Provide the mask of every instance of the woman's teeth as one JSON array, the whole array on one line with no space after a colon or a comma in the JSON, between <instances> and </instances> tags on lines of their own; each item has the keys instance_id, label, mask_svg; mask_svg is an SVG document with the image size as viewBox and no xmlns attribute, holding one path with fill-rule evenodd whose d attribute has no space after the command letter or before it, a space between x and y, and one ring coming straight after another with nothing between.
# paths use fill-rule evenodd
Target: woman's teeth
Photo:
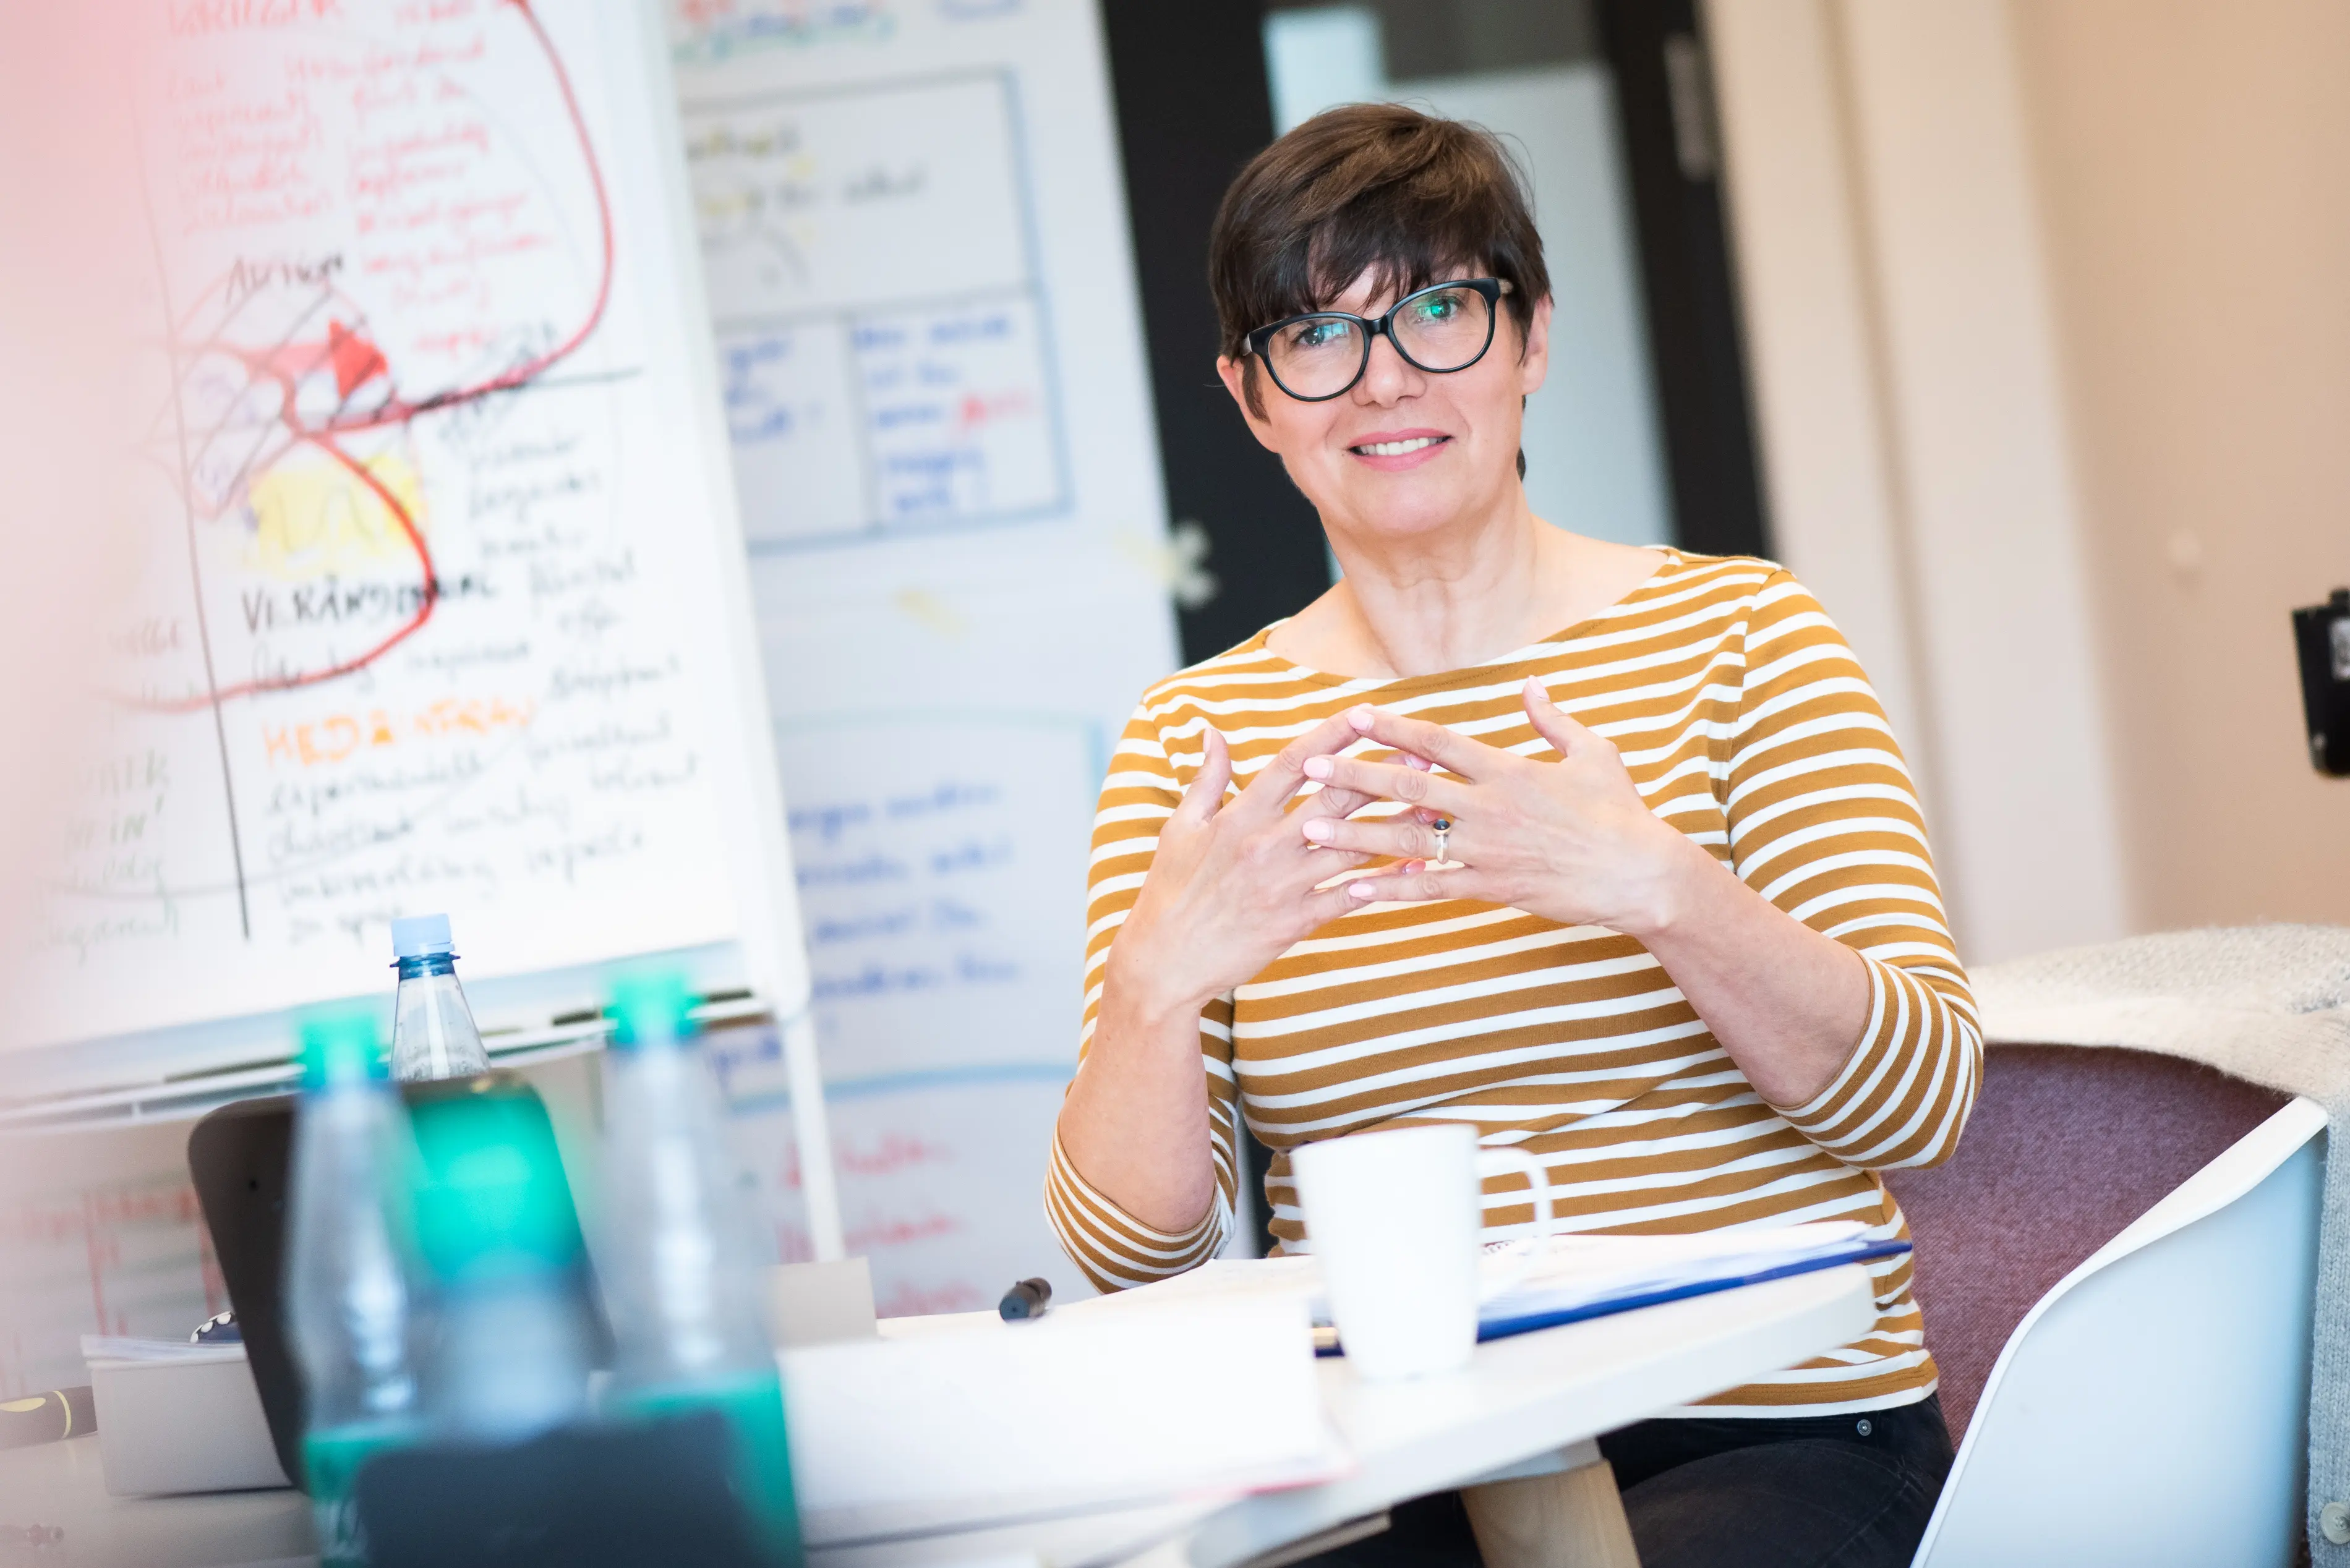
<instances>
[{"instance_id":1,"label":"woman's teeth","mask_svg":"<svg viewBox=\"0 0 2350 1568\"><path fill-rule=\"evenodd\" d=\"M1366 443L1352 449L1362 454L1381 456L1400 455L1432 446L1444 438L1430 436L1399 441Z\"/></svg>"}]
</instances>

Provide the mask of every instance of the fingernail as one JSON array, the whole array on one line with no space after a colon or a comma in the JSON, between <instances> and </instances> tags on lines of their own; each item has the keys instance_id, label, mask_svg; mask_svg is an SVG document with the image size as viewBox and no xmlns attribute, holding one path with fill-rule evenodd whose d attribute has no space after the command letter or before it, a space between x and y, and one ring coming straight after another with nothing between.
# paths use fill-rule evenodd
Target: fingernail
<instances>
[{"instance_id":1,"label":"fingernail","mask_svg":"<svg viewBox=\"0 0 2350 1568\"><path fill-rule=\"evenodd\" d=\"M1332 761L1324 755L1308 758L1304 764L1303 770L1308 777L1319 780L1330 777L1334 770Z\"/></svg>"},{"instance_id":2,"label":"fingernail","mask_svg":"<svg viewBox=\"0 0 2350 1568\"><path fill-rule=\"evenodd\" d=\"M1368 732L1376 720L1376 711L1367 704L1352 710L1346 715L1350 724L1360 732Z\"/></svg>"},{"instance_id":3,"label":"fingernail","mask_svg":"<svg viewBox=\"0 0 2350 1568\"><path fill-rule=\"evenodd\" d=\"M1317 818L1309 820L1304 825L1303 831L1305 837L1318 843L1329 841L1333 836L1333 829L1326 820Z\"/></svg>"},{"instance_id":4,"label":"fingernail","mask_svg":"<svg viewBox=\"0 0 2350 1568\"><path fill-rule=\"evenodd\" d=\"M1348 890L1351 897L1359 899L1367 900L1376 897L1376 890L1368 882L1359 882L1350 886Z\"/></svg>"},{"instance_id":5,"label":"fingernail","mask_svg":"<svg viewBox=\"0 0 2350 1568\"><path fill-rule=\"evenodd\" d=\"M1405 761L1408 766L1417 771L1427 772L1431 771L1433 765L1425 759L1416 754L1405 753Z\"/></svg>"}]
</instances>

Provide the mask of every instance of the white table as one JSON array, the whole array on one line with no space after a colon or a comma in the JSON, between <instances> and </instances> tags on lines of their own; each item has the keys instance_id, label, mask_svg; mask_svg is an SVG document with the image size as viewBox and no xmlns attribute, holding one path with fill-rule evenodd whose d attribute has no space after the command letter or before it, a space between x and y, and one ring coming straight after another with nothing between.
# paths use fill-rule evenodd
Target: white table
<instances>
[{"instance_id":1,"label":"white table","mask_svg":"<svg viewBox=\"0 0 2350 1568\"><path fill-rule=\"evenodd\" d=\"M317 1563L307 1498L290 1489L152 1498L118 1498L106 1493L97 1438L94 1435L0 1453L0 1527L37 1525L65 1531L63 1542L40 1548L0 1543L0 1564L30 1568L274 1568Z\"/></svg>"},{"instance_id":2,"label":"white table","mask_svg":"<svg viewBox=\"0 0 2350 1568\"><path fill-rule=\"evenodd\" d=\"M1449 1376L1385 1386L1360 1382L1342 1357L1319 1363L1325 1403L1357 1467L1338 1480L1277 1492L812 1552L811 1568L896 1568L1033 1552L1053 1568L1080 1568L1131 1561L1150 1568L1230 1568L1330 1533L1416 1497L1513 1475L1573 1469L1597 1459L1593 1438L1862 1337L1876 1318L1872 1284L1864 1268L1847 1265L1481 1345L1468 1368Z\"/></svg>"},{"instance_id":3,"label":"white table","mask_svg":"<svg viewBox=\"0 0 2350 1568\"><path fill-rule=\"evenodd\" d=\"M1028 1553L1056 1568L1132 1563L1136 1568L1231 1568L1327 1535L1415 1497L1514 1474L1568 1469L1593 1458L1592 1438L1861 1337L1875 1318L1870 1282L1863 1268L1846 1266L1513 1337L1481 1346L1468 1369L1448 1376L1400 1384L1364 1385L1341 1358L1319 1364L1326 1408L1357 1464L1348 1475L1322 1484L1231 1500L1209 1500L815 1552L811 1568L893 1568ZM311 1561L307 1501L290 1490L154 1500L105 1495L94 1438L79 1439L0 1454L0 1526L59 1525L68 1535L36 1559L57 1568L251 1568Z\"/></svg>"}]
</instances>

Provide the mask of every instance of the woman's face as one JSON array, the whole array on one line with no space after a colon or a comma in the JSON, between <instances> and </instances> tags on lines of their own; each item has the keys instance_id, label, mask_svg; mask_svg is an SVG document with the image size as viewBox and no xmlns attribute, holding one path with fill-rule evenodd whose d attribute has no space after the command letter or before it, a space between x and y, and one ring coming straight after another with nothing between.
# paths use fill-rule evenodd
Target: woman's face
<instances>
[{"instance_id":1,"label":"woman's face","mask_svg":"<svg viewBox=\"0 0 2350 1568\"><path fill-rule=\"evenodd\" d=\"M1220 358L1219 371L1260 442L1281 457L1290 476L1317 509L1333 535L1390 543L1434 538L1456 528L1472 527L1515 495L1523 398L1540 388L1545 375L1552 301L1539 300L1523 339L1504 301L1488 352L1466 369L1440 374L1420 370L1401 358L1385 333L1374 338L1365 374L1348 392L1312 403L1289 397L1259 365L1255 375L1265 412L1261 419L1247 408L1243 363ZM1377 294L1367 274L1326 307L1375 318L1395 303L1396 291Z\"/></svg>"}]
</instances>

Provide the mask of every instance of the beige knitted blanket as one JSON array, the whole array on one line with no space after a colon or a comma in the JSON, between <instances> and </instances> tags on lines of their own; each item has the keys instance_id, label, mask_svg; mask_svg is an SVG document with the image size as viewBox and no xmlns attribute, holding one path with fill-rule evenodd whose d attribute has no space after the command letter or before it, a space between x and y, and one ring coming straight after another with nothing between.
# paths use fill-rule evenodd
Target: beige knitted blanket
<instances>
[{"instance_id":1,"label":"beige knitted blanket","mask_svg":"<svg viewBox=\"0 0 2350 1568\"><path fill-rule=\"evenodd\" d=\"M2350 928L2281 924L2166 933L2042 955L1970 971L1987 1042L2126 1047L2175 1055L2319 1103L2336 1136L2350 1124ZM2329 1158L2319 1259L2310 1428L2307 1533L2315 1568L2350 1568L2350 1545L2328 1542L2319 1517L2330 1501L2350 1502L2350 1142L2342 1159Z\"/></svg>"}]
</instances>

